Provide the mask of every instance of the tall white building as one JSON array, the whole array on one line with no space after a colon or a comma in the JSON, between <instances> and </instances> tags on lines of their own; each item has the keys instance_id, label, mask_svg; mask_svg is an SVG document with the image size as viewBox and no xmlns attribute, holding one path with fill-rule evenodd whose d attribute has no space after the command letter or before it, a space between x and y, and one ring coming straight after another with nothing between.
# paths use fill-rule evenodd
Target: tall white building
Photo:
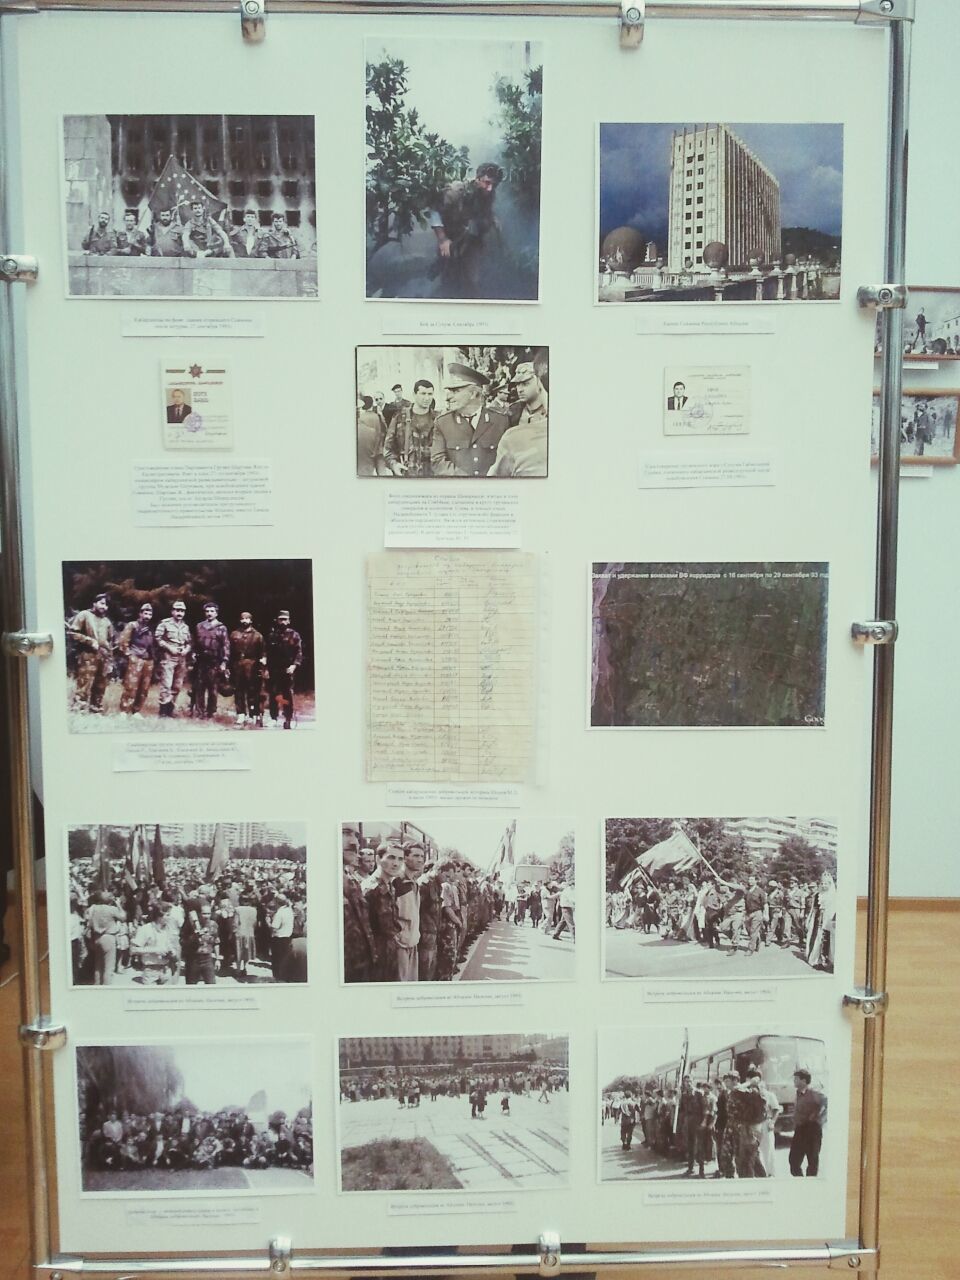
<instances>
[{"instance_id":1,"label":"tall white building","mask_svg":"<svg viewBox=\"0 0 960 1280\"><path fill-rule=\"evenodd\" d=\"M686 269L704 272L704 248L715 240L725 243L728 254L727 265L732 268L746 267L753 255L768 263L781 257L780 183L747 145L725 124L685 127L672 133L669 202L668 269L678 271Z\"/></svg>"},{"instance_id":2,"label":"tall white building","mask_svg":"<svg viewBox=\"0 0 960 1280\"><path fill-rule=\"evenodd\" d=\"M784 840L793 837L802 838L817 849L837 855L837 831L836 824L826 819L788 816L784 817L745 817L728 819L726 823L728 829L742 836L750 853L757 857L762 857L775 854Z\"/></svg>"}]
</instances>

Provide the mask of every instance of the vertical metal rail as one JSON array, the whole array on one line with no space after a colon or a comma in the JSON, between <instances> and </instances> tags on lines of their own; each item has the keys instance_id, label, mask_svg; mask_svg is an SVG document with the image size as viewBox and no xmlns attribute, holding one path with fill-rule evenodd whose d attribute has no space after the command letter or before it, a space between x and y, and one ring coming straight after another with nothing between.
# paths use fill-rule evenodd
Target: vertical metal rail
<instances>
[{"instance_id":1,"label":"vertical metal rail","mask_svg":"<svg viewBox=\"0 0 960 1280\"><path fill-rule=\"evenodd\" d=\"M867 992L886 993L895 643L877 645L874 654L870 837L865 978ZM875 618L894 621L896 617L897 553L904 308L894 306L880 312L882 341ZM890 68L884 282L905 284L905 256L911 20L890 23ZM879 1212L884 1034L885 1017L867 1017L864 1022L864 1052L859 1219L860 1241L865 1250L879 1248Z\"/></svg>"},{"instance_id":2,"label":"vertical metal rail","mask_svg":"<svg viewBox=\"0 0 960 1280\"><path fill-rule=\"evenodd\" d=\"M27 664L23 657L5 656L8 698L5 712L10 751L12 826L14 837L14 864L20 911L20 936L19 951L21 1020L24 1027L38 1026L43 1015L39 939L37 922L27 682ZM11 632L27 629L24 587L20 457L15 378L15 355L11 290L18 286L0 283L0 537L0 605L4 630ZM46 1164L48 1147L44 1103L43 1054L26 1041L22 1050L28 1140L26 1153L30 1210L31 1255L35 1265L48 1259L51 1246L49 1189ZM8 191L9 170L5 135L0 129L0 207L5 211L0 229L6 249L11 246ZM4 19L0 16L0 103L4 100Z\"/></svg>"}]
</instances>

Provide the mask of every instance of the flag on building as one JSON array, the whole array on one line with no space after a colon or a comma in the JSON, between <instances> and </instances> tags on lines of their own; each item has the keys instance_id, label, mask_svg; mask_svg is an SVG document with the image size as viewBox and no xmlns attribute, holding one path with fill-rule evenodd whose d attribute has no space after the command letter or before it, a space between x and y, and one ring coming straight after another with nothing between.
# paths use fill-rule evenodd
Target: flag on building
<instances>
[{"instance_id":1,"label":"flag on building","mask_svg":"<svg viewBox=\"0 0 960 1280\"><path fill-rule=\"evenodd\" d=\"M160 834L160 826L156 823L151 853L151 865L153 880L162 891L166 884L165 873L164 852Z\"/></svg>"},{"instance_id":2,"label":"flag on building","mask_svg":"<svg viewBox=\"0 0 960 1280\"><path fill-rule=\"evenodd\" d=\"M207 217L218 218L228 206L192 176L175 156L171 155L168 159L149 199L148 206L155 217L161 210L178 210L194 201L202 201Z\"/></svg>"},{"instance_id":3,"label":"flag on building","mask_svg":"<svg viewBox=\"0 0 960 1280\"><path fill-rule=\"evenodd\" d=\"M205 881L213 883L228 863L229 857L226 841L221 824L217 823L215 827L213 843L210 856L205 874Z\"/></svg>"}]
</instances>

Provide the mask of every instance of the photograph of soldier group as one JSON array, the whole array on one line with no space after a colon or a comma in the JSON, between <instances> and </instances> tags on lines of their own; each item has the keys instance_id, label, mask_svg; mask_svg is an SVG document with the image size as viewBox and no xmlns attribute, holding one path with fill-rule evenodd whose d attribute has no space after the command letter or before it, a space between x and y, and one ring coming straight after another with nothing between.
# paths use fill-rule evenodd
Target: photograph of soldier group
<instances>
[{"instance_id":1,"label":"photograph of soldier group","mask_svg":"<svg viewBox=\"0 0 960 1280\"><path fill-rule=\"evenodd\" d=\"M345 1191L415 1191L547 1188L565 1184L569 1165L569 1041L566 1034L526 1033L342 1038L339 1043L339 1145L341 1188Z\"/></svg>"},{"instance_id":2,"label":"photograph of soldier group","mask_svg":"<svg viewBox=\"0 0 960 1280\"><path fill-rule=\"evenodd\" d=\"M394 37L366 42L366 293L368 298L536 301L538 296L543 68L542 46L528 41L474 40L467 42Z\"/></svg>"},{"instance_id":3,"label":"photograph of soldier group","mask_svg":"<svg viewBox=\"0 0 960 1280\"><path fill-rule=\"evenodd\" d=\"M637 1179L818 1177L827 1110L827 1067L824 1041L794 1033L764 1032L719 1026L707 1028L621 1028L600 1032L600 1118L601 1180L626 1181Z\"/></svg>"},{"instance_id":4,"label":"photograph of soldier group","mask_svg":"<svg viewBox=\"0 0 960 1280\"><path fill-rule=\"evenodd\" d=\"M307 978L307 879L305 829L301 823L282 826L259 823L155 824L80 826L68 831L69 921L73 985L126 987L306 982Z\"/></svg>"},{"instance_id":5,"label":"photograph of soldier group","mask_svg":"<svg viewBox=\"0 0 960 1280\"><path fill-rule=\"evenodd\" d=\"M228 1194L301 1193L310 1190L313 1180L313 1121L311 1045L306 1040L263 1040L152 1044L80 1045L76 1051L78 1126L82 1188L86 1192L122 1194L224 1193Z\"/></svg>"},{"instance_id":6,"label":"photograph of soldier group","mask_svg":"<svg viewBox=\"0 0 960 1280\"><path fill-rule=\"evenodd\" d=\"M293 728L314 722L312 571L310 560L64 562L63 571L69 728L74 732L106 731Z\"/></svg>"},{"instance_id":7,"label":"photograph of soldier group","mask_svg":"<svg viewBox=\"0 0 960 1280\"><path fill-rule=\"evenodd\" d=\"M356 350L357 428L357 476L416 479L429 478L508 478L545 477L548 473L549 350L544 347L497 347L359 346Z\"/></svg>"},{"instance_id":8,"label":"photograph of soldier group","mask_svg":"<svg viewBox=\"0 0 960 1280\"><path fill-rule=\"evenodd\" d=\"M343 969L345 983L514 981L527 979L566 980L574 979L575 921L574 835L566 823L528 818L506 825L495 820L433 821L429 833L410 821L342 823Z\"/></svg>"},{"instance_id":9,"label":"photograph of soldier group","mask_svg":"<svg viewBox=\"0 0 960 1280\"><path fill-rule=\"evenodd\" d=\"M618 818L605 821L605 973L607 977L752 977L829 975L834 972L836 944L836 824L826 819L756 818Z\"/></svg>"}]
</instances>

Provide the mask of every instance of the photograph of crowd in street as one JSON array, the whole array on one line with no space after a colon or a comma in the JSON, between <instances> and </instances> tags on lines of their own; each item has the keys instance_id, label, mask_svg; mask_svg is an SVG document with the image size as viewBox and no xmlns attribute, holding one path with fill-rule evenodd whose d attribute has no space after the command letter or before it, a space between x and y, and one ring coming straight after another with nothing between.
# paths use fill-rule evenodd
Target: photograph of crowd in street
<instances>
[{"instance_id":1,"label":"photograph of crowd in street","mask_svg":"<svg viewBox=\"0 0 960 1280\"><path fill-rule=\"evenodd\" d=\"M82 1045L76 1049L77 1092L82 1191L103 1194L229 1195L302 1194L313 1190L313 1156L312 1049L307 1040L260 1040L187 1043Z\"/></svg>"},{"instance_id":2,"label":"photograph of crowd in street","mask_svg":"<svg viewBox=\"0 0 960 1280\"><path fill-rule=\"evenodd\" d=\"M538 297L543 60L540 43L498 40L433 40L394 36L366 41L366 297L411 300L536 301Z\"/></svg>"},{"instance_id":3,"label":"photograph of crowd in street","mask_svg":"<svg viewBox=\"0 0 960 1280\"><path fill-rule=\"evenodd\" d=\"M63 562L68 720L70 732L122 732L292 728L312 726L315 718L313 654L312 564L310 560L251 560Z\"/></svg>"},{"instance_id":4,"label":"photograph of crowd in street","mask_svg":"<svg viewBox=\"0 0 960 1280\"><path fill-rule=\"evenodd\" d=\"M828 819L791 817L707 818L609 818L604 823L605 875L604 974L606 978L799 977L833 973L835 964L837 826Z\"/></svg>"},{"instance_id":5,"label":"photograph of crowd in street","mask_svg":"<svg viewBox=\"0 0 960 1280\"><path fill-rule=\"evenodd\" d=\"M63 119L64 207L69 296L250 298L317 296L317 253L314 121L312 116L188 115L67 115Z\"/></svg>"},{"instance_id":6,"label":"photograph of crowd in street","mask_svg":"<svg viewBox=\"0 0 960 1280\"><path fill-rule=\"evenodd\" d=\"M820 1172L820 1154L827 1114L827 1059L824 1041L796 1033L717 1025L708 1027L624 1027L601 1029L599 1043L601 1181L605 1182L681 1178L718 1179L816 1177Z\"/></svg>"},{"instance_id":7,"label":"photograph of crowd in street","mask_svg":"<svg viewBox=\"0 0 960 1280\"><path fill-rule=\"evenodd\" d=\"M559 1033L504 1034L345 1038L339 1040L339 1084L338 1147L342 1191L513 1191L564 1187L569 1172L569 1038Z\"/></svg>"},{"instance_id":8,"label":"photograph of crowd in street","mask_svg":"<svg viewBox=\"0 0 960 1280\"><path fill-rule=\"evenodd\" d=\"M572 981L575 976L575 840L571 824L560 819L520 818L505 825L496 819L430 821L428 830L410 820L342 823L343 892L343 974L345 982L473 982L539 980Z\"/></svg>"},{"instance_id":9,"label":"photograph of crowd in street","mask_svg":"<svg viewBox=\"0 0 960 1280\"><path fill-rule=\"evenodd\" d=\"M705 562L670 563L594 562L592 576L591 727L812 727L824 724L828 566L821 562Z\"/></svg>"},{"instance_id":10,"label":"photograph of crowd in street","mask_svg":"<svg viewBox=\"0 0 960 1280\"><path fill-rule=\"evenodd\" d=\"M548 470L549 353L547 347L493 346L373 346L356 348L357 428L357 475L414 479L433 477L545 477Z\"/></svg>"},{"instance_id":11,"label":"photograph of crowd in street","mask_svg":"<svg viewBox=\"0 0 960 1280\"><path fill-rule=\"evenodd\" d=\"M906 361L941 359L953 360L960 359L960 289L938 286L910 286L904 315L903 356ZM878 314L876 330L875 352L880 353L880 315Z\"/></svg>"},{"instance_id":12,"label":"photograph of crowd in street","mask_svg":"<svg viewBox=\"0 0 960 1280\"><path fill-rule=\"evenodd\" d=\"M927 390L915 388L901 392L900 434L900 464L916 464L955 465L960 459L958 447L957 423L960 412L960 389L941 389ZM871 423L871 455L874 462L878 461L880 430L880 392L875 390L873 397Z\"/></svg>"},{"instance_id":13,"label":"photograph of crowd in street","mask_svg":"<svg viewBox=\"0 0 960 1280\"><path fill-rule=\"evenodd\" d=\"M252 822L78 825L67 832L72 983L76 986L123 987L295 983L307 981L307 857L305 825Z\"/></svg>"},{"instance_id":14,"label":"photograph of crowd in street","mask_svg":"<svg viewBox=\"0 0 960 1280\"><path fill-rule=\"evenodd\" d=\"M615 123L599 125L598 303L838 300L842 239L843 126L839 124L755 123Z\"/></svg>"}]
</instances>

